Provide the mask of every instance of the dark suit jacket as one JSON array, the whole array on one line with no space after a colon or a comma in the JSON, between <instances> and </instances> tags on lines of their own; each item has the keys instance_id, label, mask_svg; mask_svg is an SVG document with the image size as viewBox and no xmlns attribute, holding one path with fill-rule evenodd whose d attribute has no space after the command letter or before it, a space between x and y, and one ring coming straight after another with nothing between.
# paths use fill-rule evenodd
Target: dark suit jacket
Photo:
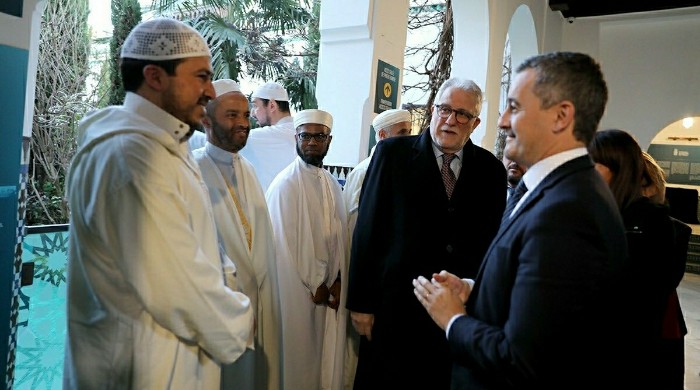
<instances>
[{"instance_id":1,"label":"dark suit jacket","mask_svg":"<svg viewBox=\"0 0 700 390\"><path fill-rule=\"evenodd\" d=\"M628 344L623 342L625 326L617 312L621 307L620 289L627 267L627 255L624 228L618 209L608 187L595 170L589 156L582 156L566 163L554 170L537 186L512 217L502 225L487 254L467 305L467 315L455 320L449 331L449 342L456 362L452 388L467 389L561 389L582 388L597 389L614 388L620 365L628 362L616 360L628 353Z\"/></svg>"},{"instance_id":2,"label":"dark suit jacket","mask_svg":"<svg viewBox=\"0 0 700 390\"><path fill-rule=\"evenodd\" d=\"M362 338L359 355L356 388L420 388L423 384L432 389L448 388L451 364L445 333L435 324L413 294L412 280L420 275L428 277L443 269L465 277L475 277L484 254L498 228L505 204L506 173L502 163L489 152L468 141L463 150L462 167L451 200L447 197L428 130L421 135L387 139L378 144L362 187L357 222L353 238L349 277L347 308L353 311L375 314L371 343ZM417 349L430 359L416 359ZM406 340L405 334L413 335Z\"/></svg>"}]
</instances>

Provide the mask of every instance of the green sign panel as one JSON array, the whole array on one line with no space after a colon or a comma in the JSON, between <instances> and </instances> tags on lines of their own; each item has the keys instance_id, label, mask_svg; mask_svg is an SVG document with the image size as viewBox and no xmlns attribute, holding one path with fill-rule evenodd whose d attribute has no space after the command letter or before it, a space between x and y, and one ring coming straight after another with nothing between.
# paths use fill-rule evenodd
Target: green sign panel
<instances>
[{"instance_id":1,"label":"green sign panel","mask_svg":"<svg viewBox=\"0 0 700 390\"><path fill-rule=\"evenodd\" d=\"M399 69L396 67L381 60L378 60L374 112L376 113L380 113L387 110L396 108L398 97L398 91Z\"/></svg>"},{"instance_id":2,"label":"green sign panel","mask_svg":"<svg viewBox=\"0 0 700 390\"><path fill-rule=\"evenodd\" d=\"M667 182L674 184L696 185L700 185L700 146L675 144L676 145L662 144L653 144L649 146L648 153L652 155L657 162L664 170L667 176Z\"/></svg>"},{"instance_id":3,"label":"green sign panel","mask_svg":"<svg viewBox=\"0 0 700 390\"><path fill-rule=\"evenodd\" d=\"M377 75L376 80L374 112L379 113L391 109L397 108L398 94L398 82L400 74L398 68L381 60L378 60ZM375 133L374 129L370 127L370 139L369 146L370 150L376 144Z\"/></svg>"}]
</instances>

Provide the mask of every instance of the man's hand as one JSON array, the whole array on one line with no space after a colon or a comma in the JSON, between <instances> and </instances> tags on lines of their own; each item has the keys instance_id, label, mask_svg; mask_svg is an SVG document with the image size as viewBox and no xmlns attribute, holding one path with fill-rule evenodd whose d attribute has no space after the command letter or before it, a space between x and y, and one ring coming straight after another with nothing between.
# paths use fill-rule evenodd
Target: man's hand
<instances>
[{"instance_id":1,"label":"man's hand","mask_svg":"<svg viewBox=\"0 0 700 390\"><path fill-rule=\"evenodd\" d=\"M340 277L338 277L329 289L330 296L327 303L329 307L337 311L340 304L341 282Z\"/></svg>"},{"instance_id":2,"label":"man's hand","mask_svg":"<svg viewBox=\"0 0 700 390\"><path fill-rule=\"evenodd\" d=\"M315 294L311 295L311 299L316 305L325 304L327 303L330 293L328 287L324 284L326 283L322 283L317 289Z\"/></svg>"},{"instance_id":3,"label":"man's hand","mask_svg":"<svg viewBox=\"0 0 700 390\"><path fill-rule=\"evenodd\" d=\"M358 334L366 336L369 341L371 341L371 333L373 325L374 319L374 314L359 313L350 311L350 314L353 326L357 330Z\"/></svg>"},{"instance_id":4,"label":"man's hand","mask_svg":"<svg viewBox=\"0 0 700 390\"><path fill-rule=\"evenodd\" d=\"M450 320L454 315L466 313L462 299L449 287L449 283L442 284L438 282L434 283L419 275L418 279L413 279L414 294L427 311L436 324L445 330Z\"/></svg>"},{"instance_id":5,"label":"man's hand","mask_svg":"<svg viewBox=\"0 0 700 390\"><path fill-rule=\"evenodd\" d=\"M474 281L470 279L461 279L455 275L444 270L437 274L432 274L432 284L440 284L449 288L454 294L459 296L463 303L466 303L471 292Z\"/></svg>"}]
</instances>

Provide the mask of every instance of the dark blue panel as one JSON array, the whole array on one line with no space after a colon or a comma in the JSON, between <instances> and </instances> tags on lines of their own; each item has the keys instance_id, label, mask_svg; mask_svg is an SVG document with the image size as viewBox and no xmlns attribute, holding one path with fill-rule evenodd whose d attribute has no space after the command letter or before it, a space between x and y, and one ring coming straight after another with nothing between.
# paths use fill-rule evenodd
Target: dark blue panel
<instances>
[{"instance_id":1,"label":"dark blue panel","mask_svg":"<svg viewBox=\"0 0 700 390\"><path fill-rule=\"evenodd\" d=\"M0 12L8 14L19 17L22 17L22 13L24 0L0 0Z\"/></svg>"}]
</instances>

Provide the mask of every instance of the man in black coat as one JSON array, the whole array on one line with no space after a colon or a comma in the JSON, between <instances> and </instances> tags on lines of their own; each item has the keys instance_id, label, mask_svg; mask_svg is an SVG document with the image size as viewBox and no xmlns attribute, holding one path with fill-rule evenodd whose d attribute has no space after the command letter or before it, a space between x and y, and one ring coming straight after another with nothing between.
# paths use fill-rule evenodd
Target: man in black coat
<instances>
[{"instance_id":1,"label":"man in black coat","mask_svg":"<svg viewBox=\"0 0 700 390\"><path fill-rule=\"evenodd\" d=\"M392 138L379 143L368 169L360 199L357 223L352 243L347 304L354 326L362 336L355 382L355 389L380 388L419 388L448 389L452 363L445 334L434 323L412 294L411 279L441 268L468 277L475 277L486 249L497 231L505 205L506 174L502 163L491 153L473 144L469 137L480 121L479 116L483 98L480 88L470 80L451 78L439 88L432 112L430 129L417 136ZM416 350L429 359L419 359Z\"/></svg>"}]
</instances>

